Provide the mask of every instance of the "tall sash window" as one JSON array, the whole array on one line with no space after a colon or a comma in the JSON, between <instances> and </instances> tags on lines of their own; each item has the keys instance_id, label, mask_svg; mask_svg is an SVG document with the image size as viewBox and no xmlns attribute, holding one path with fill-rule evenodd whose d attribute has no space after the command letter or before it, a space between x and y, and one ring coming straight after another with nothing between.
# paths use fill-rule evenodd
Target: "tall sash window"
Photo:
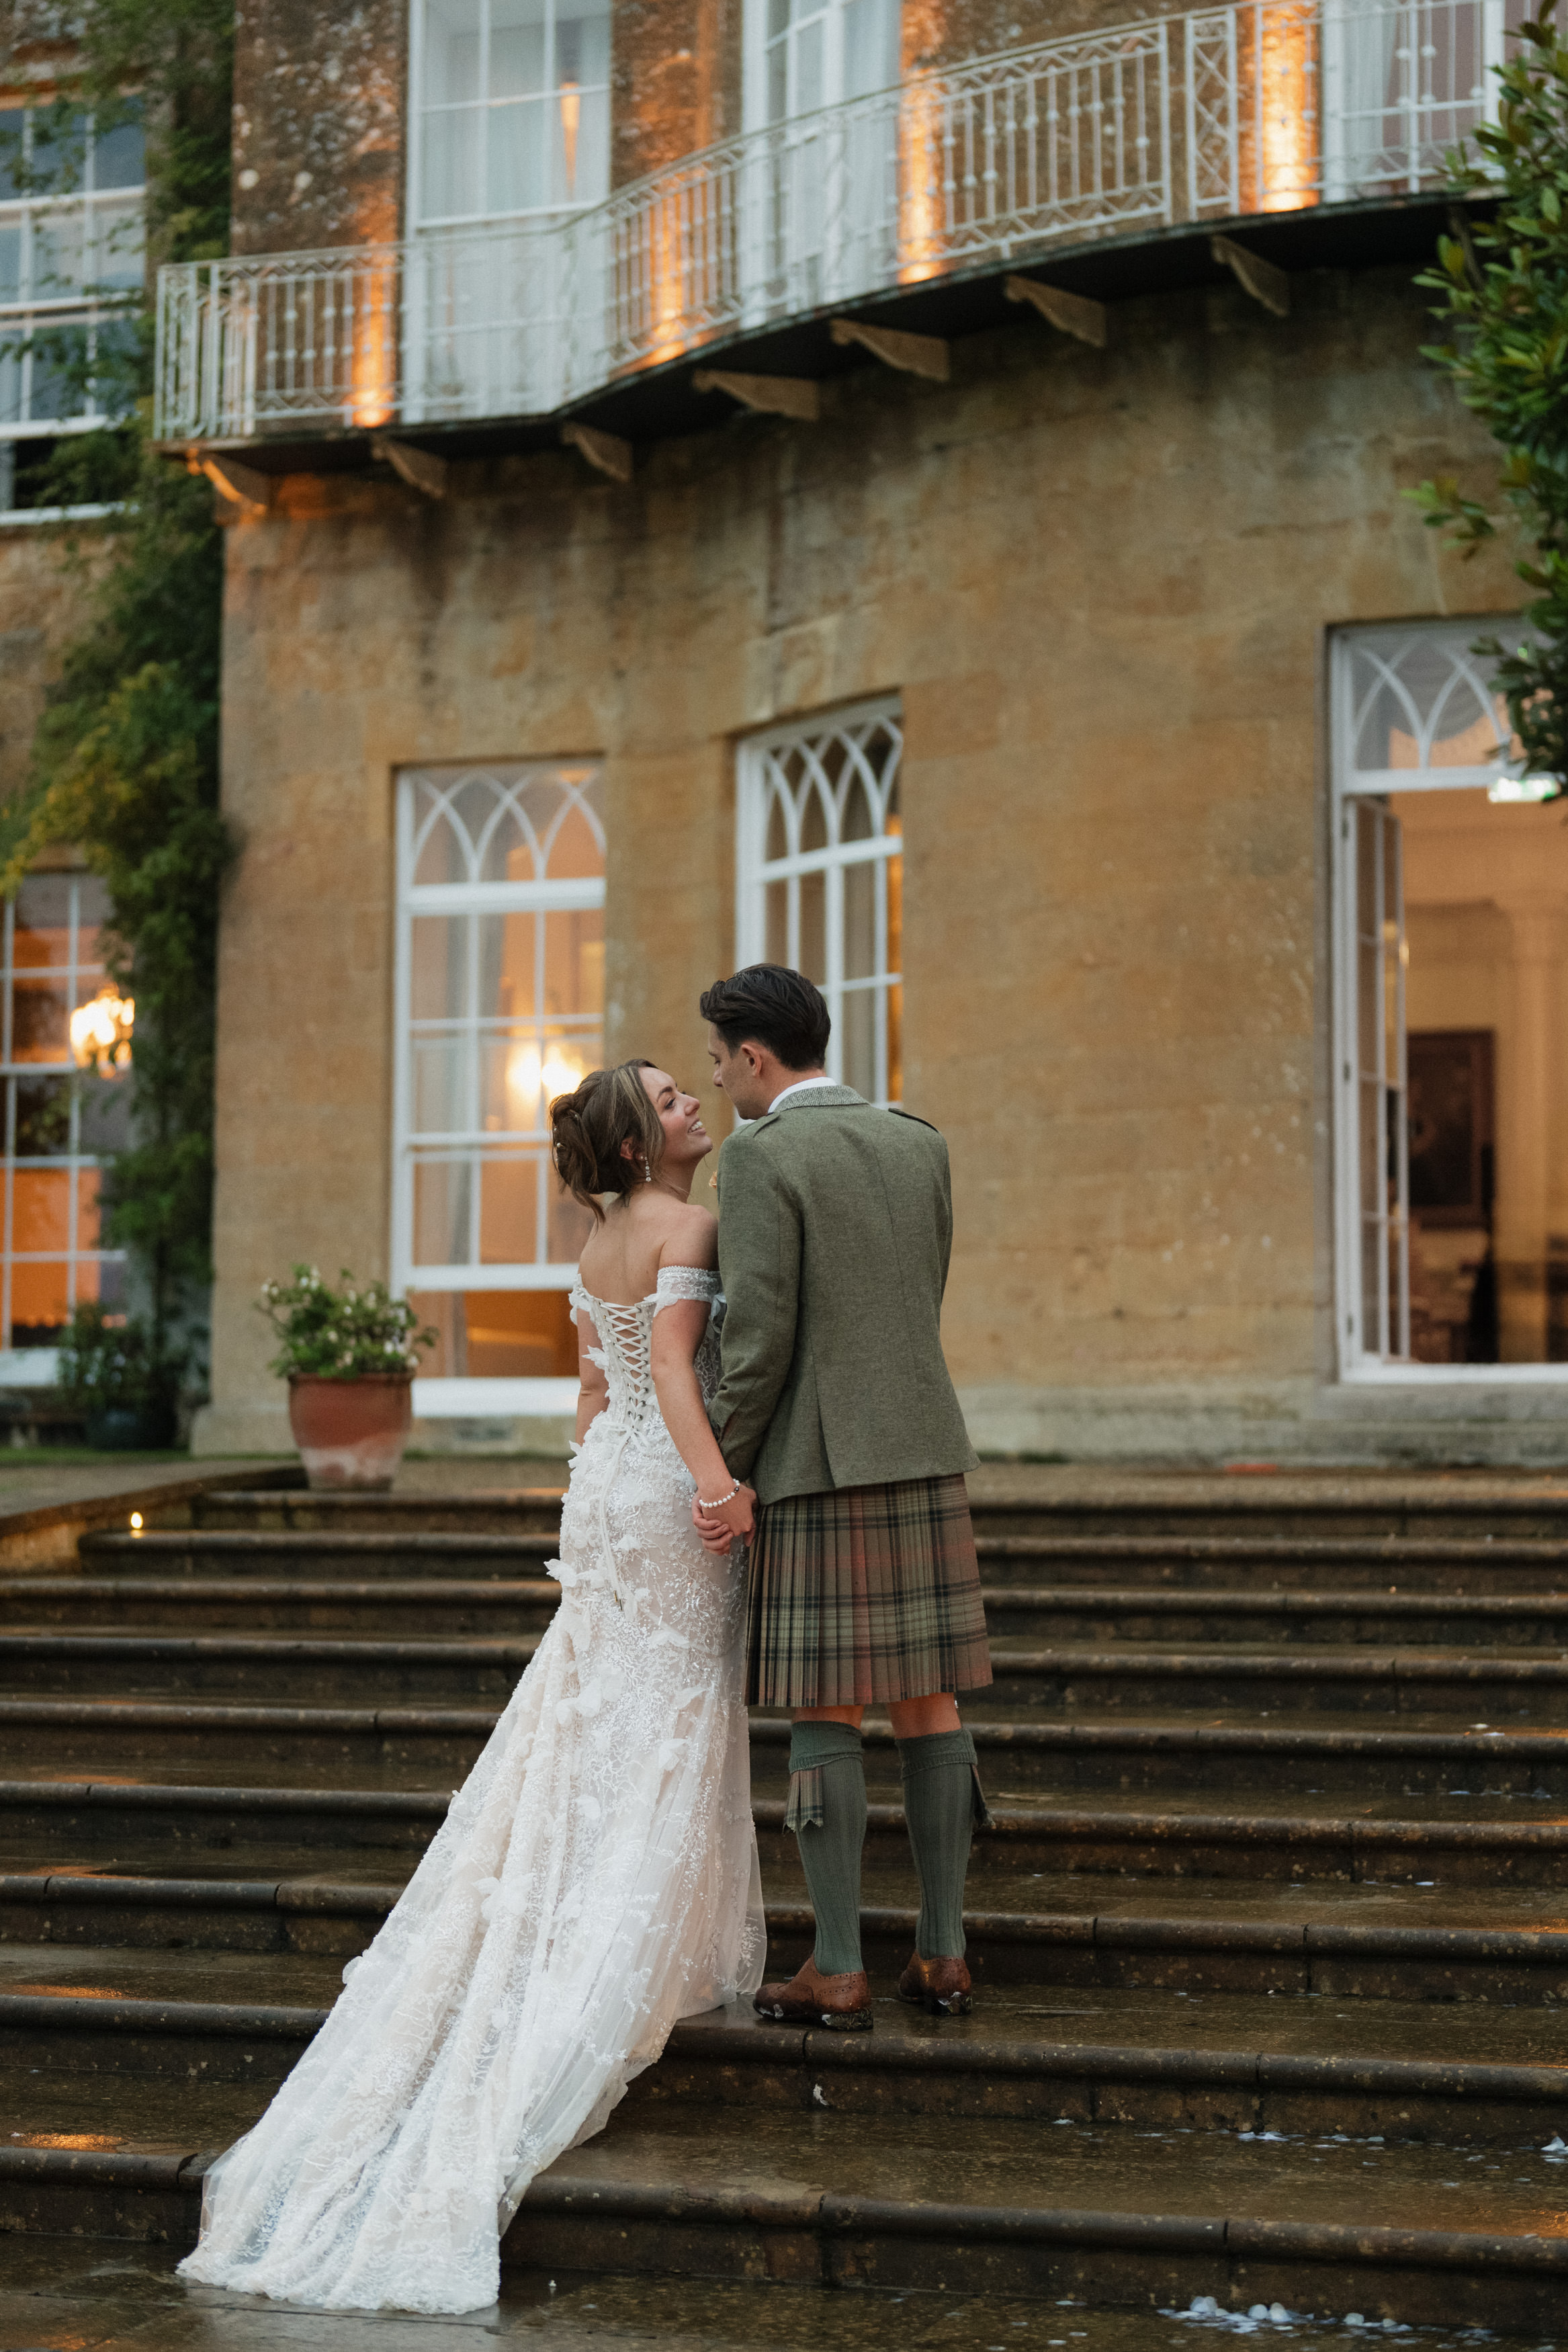
<instances>
[{"instance_id":1,"label":"tall sash window","mask_svg":"<svg viewBox=\"0 0 1568 2352\"><path fill-rule=\"evenodd\" d=\"M566 1297L590 1218L560 1192L549 1155L548 1104L602 1059L604 840L596 764L571 761L404 771L398 783L399 903L393 1277L441 1336L416 1388L421 1413L564 1412L576 1398L576 1342Z\"/></svg>"}]
</instances>

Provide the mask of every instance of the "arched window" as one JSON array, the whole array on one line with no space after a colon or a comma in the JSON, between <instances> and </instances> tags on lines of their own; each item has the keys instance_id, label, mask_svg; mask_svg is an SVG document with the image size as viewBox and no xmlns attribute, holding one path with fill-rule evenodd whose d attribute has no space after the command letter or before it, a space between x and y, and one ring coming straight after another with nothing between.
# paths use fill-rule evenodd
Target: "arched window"
<instances>
[{"instance_id":1,"label":"arched window","mask_svg":"<svg viewBox=\"0 0 1568 2352\"><path fill-rule=\"evenodd\" d=\"M883 699L754 737L740 747L737 901L737 962L773 961L802 971L824 991L833 1023L829 1070L876 1103L898 1102L902 1093L902 815L900 806L901 723L897 700Z\"/></svg>"},{"instance_id":2,"label":"arched window","mask_svg":"<svg viewBox=\"0 0 1568 2352\"><path fill-rule=\"evenodd\" d=\"M575 1396L575 1339L565 1299L589 1219L559 1192L549 1158L548 1103L602 1058L604 839L597 764L588 761L409 770L399 778L398 1059L395 1105L394 1276L442 1336L420 1385L420 1412L559 1411ZM556 1382L550 1392L516 1383Z\"/></svg>"}]
</instances>

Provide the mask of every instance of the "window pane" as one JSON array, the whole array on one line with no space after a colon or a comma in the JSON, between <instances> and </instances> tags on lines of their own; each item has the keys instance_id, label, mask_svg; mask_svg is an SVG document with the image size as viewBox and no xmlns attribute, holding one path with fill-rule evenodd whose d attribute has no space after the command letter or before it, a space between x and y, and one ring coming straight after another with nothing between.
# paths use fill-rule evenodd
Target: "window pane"
<instances>
[{"instance_id":1,"label":"window pane","mask_svg":"<svg viewBox=\"0 0 1568 2352\"><path fill-rule=\"evenodd\" d=\"M23 108L0 108L0 201L11 200L24 193L24 147L26 111Z\"/></svg>"},{"instance_id":2,"label":"window pane","mask_svg":"<svg viewBox=\"0 0 1568 2352\"><path fill-rule=\"evenodd\" d=\"M551 1013L602 1015L604 951L602 910L596 908L552 914L543 918L546 940L545 1010Z\"/></svg>"},{"instance_id":3,"label":"window pane","mask_svg":"<svg viewBox=\"0 0 1568 2352\"><path fill-rule=\"evenodd\" d=\"M481 91L480 0L430 0L426 14L425 102L434 106L479 99Z\"/></svg>"},{"instance_id":4,"label":"window pane","mask_svg":"<svg viewBox=\"0 0 1568 2352\"><path fill-rule=\"evenodd\" d=\"M410 1298L422 1321L437 1328L439 1342L421 1366L424 1378L574 1378L578 1370L577 1333L565 1291L472 1291L450 1293L414 1292Z\"/></svg>"},{"instance_id":5,"label":"window pane","mask_svg":"<svg viewBox=\"0 0 1568 2352\"><path fill-rule=\"evenodd\" d=\"M95 188L100 191L141 186L145 174L145 135L141 121L137 117L116 123L112 128L95 134L93 154L93 176Z\"/></svg>"},{"instance_id":6,"label":"window pane","mask_svg":"<svg viewBox=\"0 0 1568 2352\"><path fill-rule=\"evenodd\" d=\"M413 1229L413 1255L415 1263L430 1265L463 1264L470 1260L470 1165L466 1158L449 1160L425 1160L416 1163L414 1173Z\"/></svg>"},{"instance_id":7,"label":"window pane","mask_svg":"<svg viewBox=\"0 0 1568 2352\"><path fill-rule=\"evenodd\" d=\"M548 851L548 872L551 879L581 878L601 876L604 869L603 853L597 835L581 803L574 799L561 814Z\"/></svg>"},{"instance_id":8,"label":"window pane","mask_svg":"<svg viewBox=\"0 0 1568 2352\"><path fill-rule=\"evenodd\" d=\"M476 215L481 210L480 169L484 150L485 122L482 109L464 109L449 113L432 114L425 119L423 145L423 212L428 218Z\"/></svg>"},{"instance_id":9,"label":"window pane","mask_svg":"<svg viewBox=\"0 0 1568 2352\"><path fill-rule=\"evenodd\" d=\"M471 1122L466 1104L465 1039L457 1035L420 1036L413 1045L413 1130L420 1134L444 1134L468 1130Z\"/></svg>"},{"instance_id":10,"label":"window pane","mask_svg":"<svg viewBox=\"0 0 1568 2352\"><path fill-rule=\"evenodd\" d=\"M800 880L800 970L820 985L826 980L826 875L820 871L803 876Z\"/></svg>"},{"instance_id":11,"label":"window pane","mask_svg":"<svg viewBox=\"0 0 1568 2352\"><path fill-rule=\"evenodd\" d=\"M14 302L20 299L22 290L22 230L19 222L0 224L0 301Z\"/></svg>"},{"instance_id":12,"label":"window pane","mask_svg":"<svg viewBox=\"0 0 1568 2352\"><path fill-rule=\"evenodd\" d=\"M846 980L872 976L876 970L876 866L870 861L846 866L843 877L844 928L843 968Z\"/></svg>"},{"instance_id":13,"label":"window pane","mask_svg":"<svg viewBox=\"0 0 1568 2352\"><path fill-rule=\"evenodd\" d=\"M594 1226L591 1213L566 1193L556 1181L548 1188L548 1233L545 1255L547 1262L557 1265L575 1264Z\"/></svg>"},{"instance_id":14,"label":"window pane","mask_svg":"<svg viewBox=\"0 0 1568 2352\"><path fill-rule=\"evenodd\" d=\"M18 1062L64 1062L69 1058L68 1026L69 992L64 982L18 978L15 985L13 999L12 1059Z\"/></svg>"},{"instance_id":15,"label":"window pane","mask_svg":"<svg viewBox=\"0 0 1568 2352\"><path fill-rule=\"evenodd\" d=\"M70 882L67 877L33 876L23 882L16 897L14 960L18 969L66 965L69 957Z\"/></svg>"},{"instance_id":16,"label":"window pane","mask_svg":"<svg viewBox=\"0 0 1568 2352\"><path fill-rule=\"evenodd\" d=\"M841 1011L842 1081L873 1101L877 1098L875 1055L875 992L870 988L845 992Z\"/></svg>"},{"instance_id":17,"label":"window pane","mask_svg":"<svg viewBox=\"0 0 1568 2352\"><path fill-rule=\"evenodd\" d=\"M85 215L82 207L76 207L37 214L33 219L32 290L35 295L53 299L79 291L85 280Z\"/></svg>"},{"instance_id":18,"label":"window pane","mask_svg":"<svg viewBox=\"0 0 1568 2352\"><path fill-rule=\"evenodd\" d=\"M551 85L547 79L547 48L544 0L493 0L488 95L493 99L507 99L540 94Z\"/></svg>"},{"instance_id":19,"label":"window pane","mask_svg":"<svg viewBox=\"0 0 1568 2352\"><path fill-rule=\"evenodd\" d=\"M902 1051L902 983L894 983L888 988L886 999L887 1045L887 1101L900 1104L904 1097Z\"/></svg>"},{"instance_id":20,"label":"window pane","mask_svg":"<svg viewBox=\"0 0 1568 2352\"><path fill-rule=\"evenodd\" d=\"M82 110L49 107L36 113L32 131L31 176L34 194L66 194L78 193L84 184L88 136L88 117Z\"/></svg>"},{"instance_id":21,"label":"window pane","mask_svg":"<svg viewBox=\"0 0 1568 2352\"><path fill-rule=\"evenodd\" d=\"M62 1160L70 1142L71 1118L70 1080L63 1078L17 1078L16 1083L16 1157L20 1160Z\"/></svg>"},{"instance_id":22,"label":"window pane","mask_svg":"<svg viewBox=\"0 0 1568 2352\"><path fill-rule=\"evenodd\" d=\"M144 271L144 255L141 206L96 205L93 211L93 245L87 268L88 280L96 288L112 291L133 289L141 286ZM104 332L99 329L100 346Z\"/></svg>"},{"instance_id":23,"label":"window pane","mask_svg":"<svg viewBox=\"0 0 1568 2352\"><path fill-rule=\"evenodd\" d=\"M13 1264L11 1270L11 1347L18 1348L56 1345L68 1314L68 1265L64 1261Z\"/></svg>"},{"instance_id":24,"label":"window pane","mask_svg":"<svg viewBox=\"0 0 1568 2352\"><path fill-rule=\"evenodd\" d=\"M765 896L765 959L772 963L788 964L789 961L788 921L789 883L776 882L767 886Z\"/></svg>"},{"instance_id":25,"label":"window pane","mask_svg":"<svg viewBox=\"0 0 1568 2352\"><path fill-rule=\"evenodd\" d=\"M30 373L27 404L28 421L35 423L72 418L82 412L86 404L86 383L89 366L88 340L81 329L57 329L33 336L29 345Z\"/></svg>"},{"instance_id":26,"label":"window pane","mask_svg":"<svg viewBox=\"0 0 1568 2352\"><path fill-rule=\"evenodd\" d=\"M70 1176L65 1170L17 1169L13 1177L13 1248L19 1253L63 1253L68 1249Z\"/></svg>"},{"instance_id":27,"label":"window pane","mask_svg":"<svg viewBox=\"0 0 1568 2352\"><path fill-rule=\"evenodd\" d=\"M468 918L458 916L415 917L412 922L411 982L411 1012L415 1020L458 1018L467 1012L467 980Z\"/></svg>"},{"instance_id":28,"label":"window pane","mask_svg":"<svg viewBox=\"0 0 1568 2352\"><path fill-rule=\"evenodd\" d=\"M75 1178L77 1192L77 1228L76 1245L78 1249L92 1249L98 1247L101 1227L100 1202L101 1172L98 1168L78 1169Z\"/></svg>"},{"instance_id":29,"label":"window pane","mask_svg":"<svg viewBox=\"0 0 1568 2352\"><path fill-rule=\"evenodd\" d=\"M533 1152L485 1159L481 1168L481 1208L480 1260L486 1264L528 1264L536 1260L540 1155Z\"/></svg>"}]
</instances>

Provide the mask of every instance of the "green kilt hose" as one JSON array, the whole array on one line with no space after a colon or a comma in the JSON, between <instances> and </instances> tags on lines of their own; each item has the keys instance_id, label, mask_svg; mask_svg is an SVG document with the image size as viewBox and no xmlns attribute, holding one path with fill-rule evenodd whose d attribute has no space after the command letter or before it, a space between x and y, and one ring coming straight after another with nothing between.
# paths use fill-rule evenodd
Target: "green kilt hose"
<instances>
[{"instance_id":1,"label":"green kilt hose","mask_svg":"<svg viewBox=\"0 0 1568 2352\"><path fill-rule=\"evenodd\" d=\"M986 1688L993 1681L965 1478L952 1475L786 1496L759 1511L749 1559L747 1700L750 1703L800 1708L848 1706Z\"/></svg>"}]
</instances>

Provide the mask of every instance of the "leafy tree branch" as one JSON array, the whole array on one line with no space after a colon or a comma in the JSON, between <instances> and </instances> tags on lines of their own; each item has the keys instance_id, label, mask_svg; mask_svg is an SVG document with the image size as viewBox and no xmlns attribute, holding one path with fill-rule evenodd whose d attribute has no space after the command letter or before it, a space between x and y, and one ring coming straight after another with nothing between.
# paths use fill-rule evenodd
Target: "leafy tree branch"
<instances>
[{"instance_id":1,"label":"leafy tree branch","mask_svg":"<svg viewBox=\"0 0 1568 2352\"><path fill-rule=\"evenodd\" d=\"M1416 280L1442 297L1434 310L1452 336L1426 353L1448 373L1465 404L1482 418L1502 452L1496 504L1462 496L1456 477L1437 478L1411 493L1432 527L1447 530L1466 556L1506 529L1527 542L1515 571L1535 595L1524 613L1536 638L1510 646L1490 636L1475 647L1491 658L1530 771L1568 788L1568 49L1555 26L1556 0L1543 0L1536 16L1519 26L1516 51L1499 73L1500 95L1496 124L1482 126L1457 160L1459 187L1493 205L1467 218L1456 212L1453 235L1439 240L1438 266Z\"/></svg>"}]
</instances>

